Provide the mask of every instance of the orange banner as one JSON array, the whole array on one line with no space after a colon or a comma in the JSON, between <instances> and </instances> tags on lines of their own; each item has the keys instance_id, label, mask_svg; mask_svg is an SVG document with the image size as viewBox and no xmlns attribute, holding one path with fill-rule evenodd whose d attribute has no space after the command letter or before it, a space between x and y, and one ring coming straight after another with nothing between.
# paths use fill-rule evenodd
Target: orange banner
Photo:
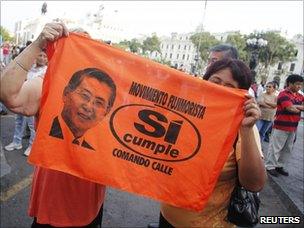
<instances>
[{"instance_id":1,"label":"orange banner","mask_svg":"<svg viewBox=\"0 0 304 228\"><path fill-rule=\"evenodd\" d=\"M29 159L30 163L44 167L61 171L92 181L142 195L180 207L201 211L207 201L230 151L243 115L243 105L246 91L223 87L188 75L182 72L100 42L72 33L69 37L63 38L48 46L49 65L44 81L36 138Z\"/></svg>"}]
</instances>

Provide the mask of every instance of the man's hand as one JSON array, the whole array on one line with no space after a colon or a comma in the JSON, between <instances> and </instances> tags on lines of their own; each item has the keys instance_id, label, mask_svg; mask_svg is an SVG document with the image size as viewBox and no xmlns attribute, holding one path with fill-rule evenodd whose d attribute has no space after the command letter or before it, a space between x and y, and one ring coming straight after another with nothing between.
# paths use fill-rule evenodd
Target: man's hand
<instances>
[{"instance_id":1,"label":"man's hand","mask_svg":"<svg viewBox=\"0 0 304 228\"><path fill-rule=\"evenodd\" d=\"M253 127L256 122L260 117L261 116L261 112L257 104L255 99L251 96L250 95L246 95L246 96L248 99L244 104L244 108L245 116L243 120L242 121L242 127L249 128Z\"/></svg>"},{"instance_id":2,"label":"man's hand","mask_svg":"<svg viewBox=\"0 0 304 228\"><path fill-rule=\"evenodd\" d=\"M68 36L68 30L64 23L62 22L53 22L51 23L47 23L44 27L42 31L38 37L34 42L37 45L42 49L46 47L47 42L52 42L62 37L63 36Z\"/></svg>"},{"instance_id":3,"label":"man's hand","mask_svg":"<svg viewBox=\"0 0 304 228\"><path fill-rule=\"evenodd\" d=\"M302 106L298 105L293 105L291 106L285 108L285 109L290 112L295 113L300 113L301 112L301 108L300 107Z\"/></svg>"}]
</instances>

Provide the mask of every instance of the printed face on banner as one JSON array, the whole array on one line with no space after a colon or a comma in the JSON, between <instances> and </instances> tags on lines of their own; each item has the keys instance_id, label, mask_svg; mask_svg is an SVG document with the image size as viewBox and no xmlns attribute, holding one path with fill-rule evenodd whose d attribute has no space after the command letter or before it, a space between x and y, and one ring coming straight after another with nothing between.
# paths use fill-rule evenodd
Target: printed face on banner
<instances>
[{"instance_id":1,"label":"printed face on banner","mask_svg":"<svg viewBox=\"0 0 304 228\"><path fill-rule=\"evenodd\" d=\"M108 103L112 92L108 85L93 78L85 77L84 78L76 89L71 91L68 89L66 89L63 95L64 109L63 107L62 116L65 121L75 135L80 136L86 131L91 128L95 126L103 119L107 112Z\"/></svg>"},{"instance_id":2,"label":"printed face on banner","mask_svg":"<svg viewBox=\"0 0 304 228\"><path fill-rule=\"evenodd\" d=\"M58 138L65 139L64 132L71 132L74 138L72 142L75 144L81 145L89 149L96 150L84 140L84 136L87 131L97 125L105 116L109 111L114 101L116 91L116 87L113 81L107 74L100 70L95 68L88 68L83 70L78 71L73 74L68 84L64 89L62 99L63 103L63 107L60 118L56 116L53 122L49 135ZM63 125L62 120L70 131L63 130L62 125Z\"/></svg>"}]
</instances>

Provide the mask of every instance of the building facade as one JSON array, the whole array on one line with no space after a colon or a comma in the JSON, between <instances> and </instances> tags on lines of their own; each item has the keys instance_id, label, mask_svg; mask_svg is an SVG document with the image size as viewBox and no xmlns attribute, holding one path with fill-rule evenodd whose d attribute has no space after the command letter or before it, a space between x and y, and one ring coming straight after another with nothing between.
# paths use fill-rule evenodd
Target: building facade
<instances>
[{"instance_id":1,"label":"building facade","mask_svg":"<svg viewBox=\"0 0 304 228\"><path fill-rule=\"evenodd\" d=\"M16 22L15 25L15 32L14 30L15 40L16 44L23 46L25 45L27 41L32 41L37 38L41 31L44 25L48 22L48 18L44 15L40 15L42 16L32 19L28 19Z\"/></svg>"},{"instance_id":2,"label":"building facade","mask_svg":"<svg viewBox=\"0 0 304 228\"><path fill-rule=\"evenodd\" d=\"M116 42L123 40L124 31L119 25L115 18L116 11L108 11L101 5L95 12L90 12L85 15L83 19L73 19L67 18L64 14L60 17L69 29L77 27L80 27L88 31L92 38L98 40ZM23 46L28 40L32 41L36 39L42 30L43 26L47 23L52 21L55 18L50 18L47 14L43 14L38 17L19 21L15 23L15 30L16 44Z\"/></svg>"},{"instance_id":3,"label":"building facade","mask_svg":"<svg viewBox=\"0 0 304 228\"><path fill-rule=\"evenodd\" d=\"M267 81L271 81L276 80L279 84L279 88L282 89L284 88L286 79L288 75L293 74L298 74L303 76L304 78L304 43L303 36L301 35L296 35L290 40L289 41L295 45L296 51L295 56L295 60L290 62L279 62L277 63L273 66L271 66L269 71Z\"/></svg>"},{"instance_id":4,"label":"building facade","mask_svg":"<svg viewBox=\"0 0 304 228\"><path fill-rule=\"evenodd\" d=\"M152 59L163 60L170 63L171 66L177 69L190 73L194 72L195 62L197 58L197 50L190 38L193 33L188 33L182 34L172 33L170 37L164 37L160 38L161 43L160 46L161 53L153 52L149 55Z\"/></svg>"}]
</instances>

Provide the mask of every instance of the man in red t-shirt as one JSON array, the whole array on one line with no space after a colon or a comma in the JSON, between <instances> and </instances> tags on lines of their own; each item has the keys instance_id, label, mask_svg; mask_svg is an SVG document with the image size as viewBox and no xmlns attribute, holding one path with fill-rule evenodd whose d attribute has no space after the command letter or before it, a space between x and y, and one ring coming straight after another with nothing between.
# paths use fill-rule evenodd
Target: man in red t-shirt
<instances>
[{"instance_id":1,"label":"man in red t-shirt","mask_svg":"<svg viewBox=\"0 0 304 228\"><path fill-rule=\"evenodd\" d=\"M301 113L304 109L304 96L297 92L303 87L303 77L299 75L293 74L289 75L286 81L287 86L285 90L281 91L279 95L277 101L277 109L275 118L267 156L266 161L266 167L267 171L270 175L277 176L280 174L286 176L290 175L284 168L284 166L288 160L291 153L294 141L297 128Z\"/></svg>"},{"instance_id":2,"label":"man in red t-shirt","mask_svg":"<svg viewBox=\"0 0 304 228\"><path fill-rule=\"evenodd\" d=\"M31 228L50 227L101 227L103 205L105 194L105 186L100 184L89 181L58 171L36 166L34 172L29 207L29 215L34 218ZM12 61L7 66L3 72L0 79L1 85L0 101L4 103L11 111L15 113L29 116L38 115L40 106L41 93L43 80L42 77L36 77L30 80L26 80L27 74L37 56L46 46L47 42L51 42L59 39L69 34L68 30L64 24L60 22L57 23L53 22L45 25L42 31L36 40L27 47ZM74 32L79 32L75 29Z\"/></svg>"}]
</instances>

